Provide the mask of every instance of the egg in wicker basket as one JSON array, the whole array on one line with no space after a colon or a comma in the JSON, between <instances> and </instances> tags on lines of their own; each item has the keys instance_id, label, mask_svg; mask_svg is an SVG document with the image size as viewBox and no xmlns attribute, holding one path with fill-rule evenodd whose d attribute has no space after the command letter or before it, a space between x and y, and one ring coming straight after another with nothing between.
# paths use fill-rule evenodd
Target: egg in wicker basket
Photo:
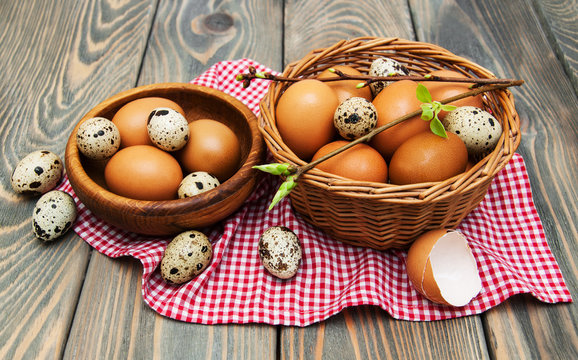
<instances>
[{"instance_id":1,"label":"egg in wicker basket","mask_svg":"<svg viewBox=\"0 0 578 360\"><path fill-rule=\"evenodd\" d=\"M455 228L483 199L495 175L509 162L521 140L519 119L511 92L507 90L497 90L484 94L484 107L496 117L502 126L502 134L494 150L480 160L465 172L444 181L403 185L349 180L314 168L301 175L297 186L290 194L292 205L303 218L335 239L349 244L382 250L407 247L414 239L425 231L437 228ZM341 41L327 48L314 50L298 61L288 65L283 73L283 77L314 77L325 69L338 65L348 65L367 75L373 60L380 57L389 57L405 65L413 75L423 75L436 70L444 69L457 71L470 77L485 78L496 78L491 72L464 58L455 55L443 48L432 44L393 38L366 37ZM300 166L307 164L284 143L276 126L275 109L277 102L290 83L284 82L273 82L261 103L259 125L267 146L277 162Z\"/></svg>"}]
</instances>

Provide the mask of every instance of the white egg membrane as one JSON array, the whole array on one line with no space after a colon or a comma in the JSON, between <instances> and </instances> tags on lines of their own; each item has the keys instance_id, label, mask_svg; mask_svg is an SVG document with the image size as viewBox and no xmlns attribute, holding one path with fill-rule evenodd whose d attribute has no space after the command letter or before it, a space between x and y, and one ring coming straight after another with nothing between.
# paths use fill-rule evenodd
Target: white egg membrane
<instances>
[{"instance_id":1,"label":"white egg membrane","mask_svg":"<svg viewBox=\"0 0 578 360\"><path fill-rule=\"evenodd\" d=\"M443 298L450 304L454 306L463 306L467 304L480 292L482 287L481 280L477 267L476 261L468 245L465 237L460 233L456 231L450 231L437 241L430 253L429 258L434 278L437 284Z\"/></svg>"}]
</instances>

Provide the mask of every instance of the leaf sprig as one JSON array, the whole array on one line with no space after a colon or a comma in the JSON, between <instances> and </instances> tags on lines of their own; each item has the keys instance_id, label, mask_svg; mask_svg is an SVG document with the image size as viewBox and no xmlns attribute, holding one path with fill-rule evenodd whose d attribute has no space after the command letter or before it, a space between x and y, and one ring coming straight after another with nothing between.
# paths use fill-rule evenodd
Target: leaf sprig
<instances>
[{"instance_id":1,"label":"leaf sprig","mask_svg":"<svg viewBox=\"0 0 578 360\"><path fill-rule=\"evenodd\" d=\"M444 127L438 117L439 113L442 111L451 111L456 109L456 106L442 103L438 101L434 101L428 89L424 85L420 83L417 88L416 93L418 100L423 103L420 105L422 110L421 118L425 121L430 121L430 130L435 134L446 139L448 137Z\"/></svg>"}]
</instances>

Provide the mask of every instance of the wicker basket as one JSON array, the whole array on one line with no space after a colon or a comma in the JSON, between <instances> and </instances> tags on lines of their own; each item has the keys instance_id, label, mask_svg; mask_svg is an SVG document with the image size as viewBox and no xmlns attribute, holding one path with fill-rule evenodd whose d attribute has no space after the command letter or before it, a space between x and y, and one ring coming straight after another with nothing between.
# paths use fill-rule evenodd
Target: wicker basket
<instances>
[{"instance_id":1,"label":"wicker basket","mask_svg":"<svg viewBox=\"0 0 578 360\"><path fill-rule=\"evenodd\" d=\"M323 230L335 239L350 244L382 250L407 247L419 235L425 231L436 228L455 228L483 199L493 178L511 159L521 140L518 115L515 110L513 97L507 89L484 94L484 105L502 123L503 133L494 151L482 159L467 172L442 182L403 185L381 184L349 180L314 168L302 175L291 195L292 205L307 221ZM363 73L367 73L374 58L386 56L403 63L414 74L423 74L443 68L459 71L469 76L484 78L495 78L493 74L481 67L440 47L431 44L404 40L396 38L381 38L365 37L339 42L330 47L313 51L300 60L288 65L282 75L293 77L312 77L329 67L341 64L355 67ZM281 139L275 120L275 107L279 98L290 83L273 82L260 105L260 129L268 147L277 162L304 165L304 161L298 158Z\"/></svg>"}]
</instances>

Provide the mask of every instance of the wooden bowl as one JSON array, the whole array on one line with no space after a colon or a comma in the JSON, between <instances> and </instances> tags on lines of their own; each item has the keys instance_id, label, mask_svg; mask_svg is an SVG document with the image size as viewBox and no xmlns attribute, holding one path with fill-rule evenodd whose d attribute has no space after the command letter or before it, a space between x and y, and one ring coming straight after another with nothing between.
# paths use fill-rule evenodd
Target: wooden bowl
<instances>
[{"instance_id":1,"label":"wooden bowl","mask_svg":"<svg viewBox=\"0 0 578 360\"><path fill-rule=\"evenodd\" d=\"M243 103L231 96L215 89L187 83L162 83L143 86L119 93L97 105L82 118L72 131L66 147L65 164L68 177L72 187L81 202L99 218L124 230L147 235L173 235L187 230L213 225L239 209L255 187L260 172L251 167L263 163L265 152L264 143L258 129L257 118ZM241 166L235 174L214 189L190 198L161 201L146 201L127 198L113 193L107 189L104 179L104 167L107 161L96 161L86 158L78 151L76 137L79 126L83 121L98 116L111 119L117 110L125 104L136 99L151 96L163 97L174 101L182 107L189 122L197 119L208 118L222 122L231 128L239 139L241 147Z\"/></svg>"}]
</instances>

